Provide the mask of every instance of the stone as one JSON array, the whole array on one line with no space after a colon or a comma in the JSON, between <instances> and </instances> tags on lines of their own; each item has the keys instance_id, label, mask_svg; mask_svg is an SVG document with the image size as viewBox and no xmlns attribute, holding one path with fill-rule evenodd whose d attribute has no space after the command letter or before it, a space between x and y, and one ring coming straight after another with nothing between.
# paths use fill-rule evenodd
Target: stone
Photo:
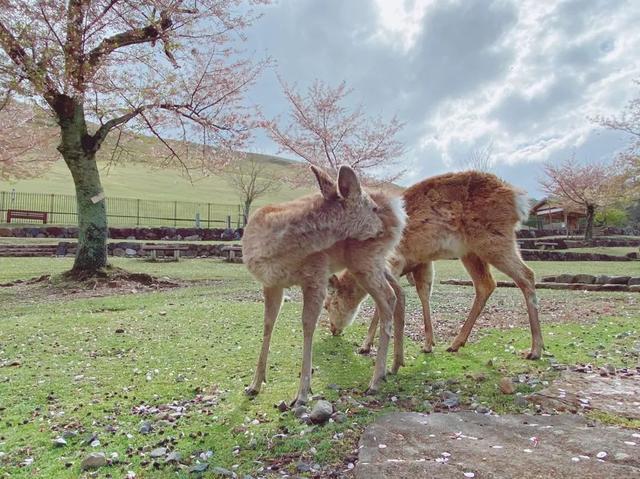
<instances>
[{"instance_id":1,"label":"stone","mask_svg":"<svg viewBox=\"0 0 640 479\"><path fill-rule=\"evenodd\" d=\"M57 437L52 441L54 446L58 447L62 447L67 445L67 441L63 438L65 437Z\"/></svg>"},{"instance_id":2,"label":"stone","mask_svg":"<svg viewBox=\"0 0 640 479\"><path fill-rule=\"evenodd\" d=\"M296 418L301 418L309 413L309 409L305 406L300 405L302 406L298 406L293 409L293 413Z\"/></svg>"},{"instance_id":3,"label":"stone","mask_svg":"<svg viewBox=\"0 0 640 479\"><path fill-rule=\"evenodd\" d=\"M609 276L605 275L600 275L596 277L596 284L605 284L609 283Z\"/></svg>"},{"instance_id":4,"label":"stone","mask_svg":"<svg viewBox=\"0 0 640 479\"><path fill-rule=\"evenodd\" d=\"M309 472L311 471L311 467L309 464L303 463L298 463L296 466L296 471L302 473Z\"/></svg>"},{"instance_id":5,"label":"stone","mask_svg":"<svg viewBox=\"0 0 640 479\"><path fill-rule=\"evenodd\" d=\"M220 467L214 467L211 471L213 474L218 476L225 477L234 477L234 473L231 471L227 469Z\"/></svg>"},{"instance_id":6,"label":"stone","mask_svg":"<svg viewBox=\"0 0 640 479\"><path fill-rule=\"evenodd\" d=\"M194 234L195 235L191 235L184 237L185 242L186 241L200 241L201 239L200 235Z\"/></svg>"},{"instance_id":7,"label":"stone","mask_svg":"<svg viewBox=\"0 0 640 479\"><path fill-rule=\"evenodd\" d=\"M591 284L595 283L596 279L596 276L587 274L578 274L573 277L572 283L576 283L587 284Z\"/></svg>"},{"instance_id":8,"label":"stone","mask_svg":"<svg viewBox=\"0 0 640 479\"><path fill-rule=\"evenodd\" d=\"M181 454L177 451L171 451L167 456L165 460L165 462L170 463L178 463L180 462L182 458Z\"/></svg>"},{"instance_id":9,"label":"stone","mask_svg":"<svg viewBox=\"0 0 640 479\"><path fill-rule=\"evenodd\" d=\"M337 423L342 423L346 422L347 418L346 414L342 412L336 412L332 417L333 420Z\"/></svg>"},{"instance_id":10,"label":"stone","mask_svg":"<svg viewBox=\"0 0 640 479\"><path fill-rule=\"evenodd\" d=\"M614 277L609 277L607 284L613 284L626 285L631 278L630 276L612 276Z\"/></svg>"},{"instance_id":11,"label":"stone","mask_svg":"<svg viewBox=\"0 0 640 479\"><path fill-rule=\"evenodd\" d=\"M285 401L281 401L276 407L280 412L286 412L289 408L286 402Z\"/></svg>"},{"instance_id":12,"label":"stone","mask_svg":"<svg viewBox=\"0 0 640 479\"><path fill-rule=\"evenodd\" d=\"M459 406L460 402L459 395L450 391L446 390L441 394L443 404L449 408L454 408Z\"/></svg>"},{"instance_id":13,"label":"stone","mask_svg":"<svg viewBox=\"0 0 640 479\"><path fill-rule=\"evenodd\" d=\"M91 453L82 460L81 466L81 470L85 470L96 469L107 465L108 463L107 458L105 454L101 452L97 453Z\"/></svg>"},{"instance_id":14,"label":"stone","mask_svg":"<svg viewBox=\"0 0 640 479\"><path fill-rule=\"evenodd\" d=\"M153 449L149 454L150 458L158 458L163 457L167 454L167 449L164 447L158 447L160 448Z\"/></svg>"},{"instance_id":15,"label":"stone","mask_svg":"<svg viewBox=\"0 0 640 479\"><path fill-rule=\"evenodd\" d=\"M190 467L189 470L190 473L200 473L204 472L208 469L209 465L208 463L199 463Z\"/></svg>"},{"instance_id":16,"label":"stone","mask_svg":"<svg viewBox=\"0 0 640 479\"><path fill-rule=\"evenodd\" d=\"M126 248L125 251L125 255L130 257L135 256L137 256L137 251L134 249L130 248Z\"/></svg>"},{"instance_id":17,"label":"stone","mask_svg":"<svg viewBox=\"0 0 640 479\"><path fill-rule=\"evenodd\" d=\"M333 412L333 407L331 403L325 400L318 400L312 410L310 414L310 421L314 424L322 424L329 420Z\"/></svg>"},{"instance_id":18,"label":"stone","mask_svg":"<svg viewBox=\"0 0 640 479\"><path fill-rule=\"evenodd\" d=\"M355 479L407 479L420 478L459 479L471 472L477 478L499 478L512 477L520 479L554 478L573 479L629 478L640 477L640 457L636 447L623 443L629 436L628 430L603 426L588 427L589 421L578 415L539 416L515 415L482 415L471 412L455 413L436 413L429 415L417 413L393 413L380 417L363 431L359 446L359 459L355 468ZM595 455L602 450L611 452L605 461L598 461ZM629 455L623 461L615 459L613 445L616 453Z\"/></svg>"},{"instance_id":19,"label":"stone","mask_svg":"<svg viewBox=\"0 0 640 479\"><path fill-rule=\"evenodd\" d=\"M629 286L640 285L640 277L633 277L629 279L627 283Z\"/></svg>"},{"instance_id":20,"label":"stone","mask_svg":"<svg viewBox=\"0 0 640 479\"><path fill-rule=\"evenodd\" d=\"M139 432L142 434L148 434L152 432L153 430L153 425L148 421L144 421L140 424L139 428Z\"/></svg>"},{"instance_id":21,"label":"stone","mask_svg":"<svg viewBox=\"0 0 640 479\"><path fill-rule=\"evenodd\" d=\"M561 283L572 283L574 275L570 274L561 274L556 277L556 281L554 282Z\"/></svg>"},{"instance_id":22,"label":"stone","mask_svg":"<svg viewBox=\"0 0 640 479\"><path fill-rule=\"evenodd\" d=\"M634 403L640 393L640 375L635 374L628 377L610 376L603 377L598 373L578 373L570 371L564 371L560 377L545 388L529 395L528 400L542 408L548 410L566 411L595 410L630 419L640 419L640 408Z\"/></svg>"},{"instance_id":23,"label":"stone","mask_svg":"<svg viewBox=\"0 0 640 479\"><path fill-rule=\"evenodd\" d=\"M516 389L514 384L511 378L507 377L503 377L500 381L499 384L499 388L502 393L508 395L514 394Z\"/></svg>"},{"instance_id":24,"label":"stone","mask_svg":"<svg viewBox=\"0 0 640 479\"><path fill-rule=\"evenodd\" d=\"M475 409L476 412L480 414L486 414L490 412L490 408L484 405L478 405Z\"/></svg>"},{"instance_id":25,"label":"stone","mask_svg":"<svg viewBox=\"0 0 640 479\"><path fill-rule=\"evenodd\" d=\"M549 282L556 282L556 276L545 276L543 277L542 277L541 281L546 283Z\"/></svg>"},{"instance_id":26,"label":"stone","mask_svg":"<svg viewBox=\"0 0 640 479\"><path fill-rule=\"evenodd\" d=\"M640 285L630 285L632 286L628 286L628 291L631 292L640 292Z\"/></svg>"}]
</instances>

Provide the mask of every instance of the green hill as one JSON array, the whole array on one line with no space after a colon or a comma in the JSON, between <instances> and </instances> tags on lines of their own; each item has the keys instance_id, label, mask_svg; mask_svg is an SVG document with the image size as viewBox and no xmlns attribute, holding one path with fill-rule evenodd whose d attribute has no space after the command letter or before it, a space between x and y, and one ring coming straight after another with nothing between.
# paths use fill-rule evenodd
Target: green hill
<instances>
[{"instance_id":1,"label":"green hill","mask_svg":"<svg viewBox=\"0 0 640 479\"><path fill-rule=\"evenodd\" d=\"M191 181L179 167L159 167L139 161L129 161L111 165L105 162L101 163L101 177L105 193L109 197L123 197L150 200L186 201L234 205L239 203L238 195L227 181L225 172L215 175L192 175ZM0 191L9 191L15 187L16 192L65 194L74 194L74 187L70 172L62 160L55 162L52 168L36 178L11 181L0 181ZM275 177L283 176L294 167L299 167L298 163L280 158L263 155L252 155L259 161L267 163L266 171ZM257 206L273 202L289 200L303 195L309 192L311 188L298 188L284 187L255 202ZM144 158L143 150L140 158Z\"/></svg>"}]
</instances>

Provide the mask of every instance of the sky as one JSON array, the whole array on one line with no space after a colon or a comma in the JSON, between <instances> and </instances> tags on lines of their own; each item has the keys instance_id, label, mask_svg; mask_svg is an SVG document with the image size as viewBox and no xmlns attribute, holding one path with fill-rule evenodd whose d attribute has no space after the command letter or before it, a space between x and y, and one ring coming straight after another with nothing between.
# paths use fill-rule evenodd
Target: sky
<instances>
[{"instance_id":1,"label":"sky","mask_svg":"<svg viewBox=\"0 0 640 479\"><path fill-rule=\"evenodd\" d=\"M317 78L334 86L344 80L354 90L349 101L362 104L368 116L397 117L406 124L400 136L407 149L400 166L408 171L399 182L405 186L437 174L460 169L472 152L491 147L494 173L538 198L543 196L538 184L542 162L562 160L573 155L584 161L609 161L630 141L624 134L600 128L592 119L598 115L610 116L619 113L630 99L640 94L640 88L632 82L640 76L640 0L571 0L563 1L527 0L279 0L261 9L263 16L247 33L246 50L257 57L271 56L277 64L264 73L248 95L250 100L260 105L267 116L286 115L287 105L275 74L304 90ZM279 148L264 136L257 137L252 150L275 155Z\"/></svg>"}]
</instances>

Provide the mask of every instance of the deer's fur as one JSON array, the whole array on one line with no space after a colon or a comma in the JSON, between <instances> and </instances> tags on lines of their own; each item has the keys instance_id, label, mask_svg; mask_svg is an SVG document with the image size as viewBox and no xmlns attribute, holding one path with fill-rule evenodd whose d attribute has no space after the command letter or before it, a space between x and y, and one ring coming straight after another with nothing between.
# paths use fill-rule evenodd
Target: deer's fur
<instances>
[{"instance_id":1,"label":"deer's fur","mask_svg":"<svg viewBox=\"0 0 640 479\"><path fill-rule=\"evenodd\" d=\"M392 316L396 322L403 321L402 291L393 277L386 273L386 256L398 245L405 222L405 216L400 199L380 193L368 193L363 190L353 170L345 166L339 170L337 183L324 172L312 166L322 193L311 195L290 202L264 207L254 212L245 229L243 239L243 260L250 272L263 284L265 304L263 343L254 378L246 393L252 395L258 393L264 381L271 333L283 299L283 288L294 285L301 285L303 294L302 320L304 337L302 370L299 389L294 402L299 404L307 401L310 390L312 339L318 317L325 299L328 280L331 273L346 268L363 289L373 297L381 319L379 354L369 389L375 392L386 373L385 367ZM394 360L394 369L398 369L402 360L401 355ZM394 316L397 294L401 310ZM402 338L396 338L396 347L401 345Z\"/></svg>"},{"instance_id":2,"label":"deer's fur","mask_svg":"<svg viewBox=\"0 0 640 479\"><path fill-rule=\"evenodd\" d=\"M471 171L441 175L425 180L407 189L403 194L408 220L401 242L388 259L391 272L395 275L407 275L413 280L422 304L425 335L423 351L430 353L434 344L431 320L430 300L433 278L433 260L459 257L472 278L475 289L475 298L467 319L448 351L456 351L465 344L476 320L496 286L489 264L512 278L525 296L533 343L527 358L536 359L540 357L543 344L538 316L534 274L521 259L516 241L515 232L520 222L528 217L528 209L525 195L492 174ZM347 271L330 278L331 292L325 304L329 312L330 327L334 334L339 334L353 320L366 293ZM360 352L369 352L375 334L376 319L375 315Z\"/></svg>"}]
</instances>

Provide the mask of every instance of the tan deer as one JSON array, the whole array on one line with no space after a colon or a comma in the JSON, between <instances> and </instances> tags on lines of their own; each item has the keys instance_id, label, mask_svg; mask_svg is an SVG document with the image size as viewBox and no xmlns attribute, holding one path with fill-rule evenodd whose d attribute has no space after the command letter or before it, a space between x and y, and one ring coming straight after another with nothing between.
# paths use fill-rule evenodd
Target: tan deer
<instances>
[{"instance_id":1,"label":"tan deer","mask_svg":"<svg viewBox=\"0 0 640 479\"><path fill-rule=\"evenodd\" d=\"M529 210L525 195L492 174L470 171L442 175L425 180L410 187L403 194L408 220L400 244L388 259L392 274L411 276L422 304L425 336L423 352L431 352L434 344L430 306L430 297L433 279L432 261L447 258L460 258L471 277L475 288L475 299L466 321L448 350L454 352L465 344L476 320L497 285L488 266L492 265L513 279L524 294L532 337L532 346L527 358L540 359L543 343L539 321L534 274L521 259L516 241L515 232L519 223L527 218ZM330 278L330 294L325 303L329 316L330 326L334 335L339 334L352 322L366 294L348 271ZM369 331L359 352L365 353L370 350L375 334L377 316L374 315Z\"/></svg>"},{"instance_id":2,"label":"tan deer","mask_svg":"<svg viewBox=\"0 0 640 479\"><path fill-rule=\"evenodd\" d=\"M405 222L405 215L400 199L381 193L368 193L363 190L354 171L347 167L340 167L337 183L321 170L311 167L317 179L321 193L276 205L266 206L254 212L245 229L243 239L243 260L252 275L262 283L265 303L263 341L253 381L245 391L250 395L256 395L264 382L271 335L283 298L283 288L294 285L301 285L303 295L303 358L299 389L293 404L304 404L309 398L312 367L312 340L316 324L325 299L328 280L331 273L346 268L365 291L373 297L381 320L379 350L368 391L375 392L386 375L386 362L392 315L395 328L402 331L404 317L402 290L392 276L386 273L386 256L398 245ZM393 370L397 371L402 362L402 354L394 357ZM402 335L396 335L394 349L402 350ZM396 295L400 306L396 309Z\"/></svg>"}]
</instances>

